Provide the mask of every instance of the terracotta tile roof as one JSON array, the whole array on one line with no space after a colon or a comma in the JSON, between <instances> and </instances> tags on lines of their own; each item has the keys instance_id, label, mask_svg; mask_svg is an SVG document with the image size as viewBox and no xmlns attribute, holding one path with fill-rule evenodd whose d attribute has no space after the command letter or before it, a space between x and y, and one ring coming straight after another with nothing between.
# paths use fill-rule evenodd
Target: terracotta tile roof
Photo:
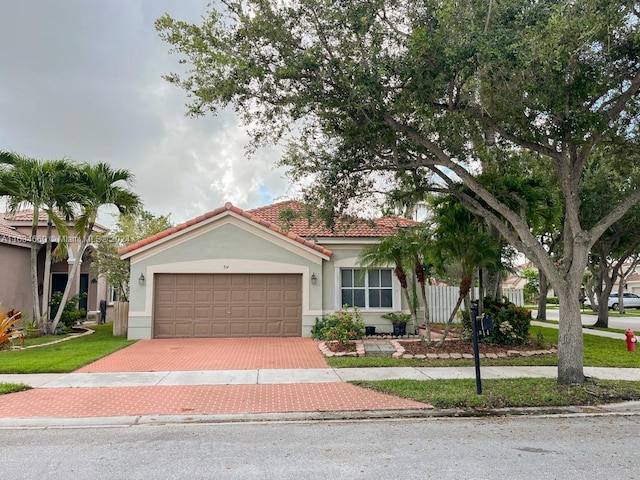
<instances>
[{"instance_id":1,"label":"terracotta tile roof","mask_svg":"<svg viewBox=\"0 0 640 480\"><path fill-rule=\"evenodd\" d=\"M4 212L2 215L5 220L9 222L27 222L31 223L33 214L33 210L29 209L30 210L19 210L14 213ZM40 210L38 213L38 221L41 222L46 223L48 219L46 212Z\"/></svg>"},{"instance_id":2,"label":"terracotta tile roof","mask_svg":"<svg viewBox=\"0 0 640 480\"><path fill-rule=\"evenodd\" d=\"M401 227L406 227L419 224L419 222L399 217L389 216L371 220L371 221L343 216L339 217L333 230L321 222L310 223L308 219L304 217L304 205L294 201L287 201L247 211L274 224L292 233L305 237L341 238L350 237L382 237L392 235ZM302 216L289 222L279 218L280 212L288 209Z\"/></svg>"},{"instance_id":3,"label":"terracotta tile roof","mask_svg":"<svg viewBox=\"0 0 640 480\"><path fill-rule=\"evenodd\" d=\"M4 220L8 225L18 225L23 226L27 224L31 225L32 220L33 210L20 210L15 213L5 212L0 213L0 220ZM40 210L38 214L38 223L46 225L48 219L48 214L44 211ZM94 223L94 232L105 232L109 230L108 228L98 223ZM68 226L73 226L73 219L67 222Z\"/></svg>"},{"instance_id":4,"label":"terracotta tile roof","mask_svg":"<svg viewBox=\"0 0 640 480\"><path fill-rule=\"evenodd\" d=\"M0 242L9 243L29 243L29 237L17 231L17 230L6 223L3 218L0 218Z\"/></svg>"},{"instance_id":5,"label":"terracotta tile roof","mask_svg":"<svg viewBox=\"0 0 640 480\"><path fill-rule=\"evenodd\" d=\"M118 254L122 256L138 249L175 234L185 229L228 211L230 211L264 227L265 227L307 247L315 250L327 256L332 256L332 251L318 245L314 242L306 239L301 236L291 232L287 232L282 229L275 223L259 217L249 212L234 206L228 201L224 206L216 209L186 222L147 238L133 244L129 246L118 250Z\"/></svg>"}]
</instances>

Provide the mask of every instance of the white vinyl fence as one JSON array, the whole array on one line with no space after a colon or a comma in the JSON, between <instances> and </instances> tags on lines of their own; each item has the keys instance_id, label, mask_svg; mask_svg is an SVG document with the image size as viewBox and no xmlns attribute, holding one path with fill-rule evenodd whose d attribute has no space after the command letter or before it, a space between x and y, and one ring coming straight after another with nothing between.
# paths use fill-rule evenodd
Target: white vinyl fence
<instances>
[{"instance_id":1,"label":"white vinyl fence","mask_svg":"<svg viewBox=\"0 0 640 480\"><path fill-rule=\"evenodd\" d=\"M436 322L446 322L448 319L458 299L459 291L459 287L449 286L431 286L427 288L427 298L429 305L429 310L431 321ZM503 296L518 306L524 306L524 297L522 289L506 288L503 291ZM478 296L478 288L475 288L470 297L475 300ZM464 310L464 302L460 308Z\"/></svg>"}]
</instances>

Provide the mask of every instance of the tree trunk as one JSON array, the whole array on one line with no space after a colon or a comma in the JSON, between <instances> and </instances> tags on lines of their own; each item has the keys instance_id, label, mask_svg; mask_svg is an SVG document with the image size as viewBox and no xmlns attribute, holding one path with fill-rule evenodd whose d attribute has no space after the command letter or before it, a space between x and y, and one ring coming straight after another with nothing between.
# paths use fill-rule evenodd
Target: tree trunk
<instances>
[{"instance_id":1,"label":"tree trunk","mask_svg":"<svg viewBox=\"0 0 640 480\"><path fill-rule=\"evenodd\" d=\"M67 281L60 305L50 328L51 332L49 333L54 333L59 323L65 306L68 300L71 288L74 283L81 262L82 256L87 246L93 230L94 223L92 221L87 228L87 232L82 240L80 248L77 254Z\"/></svg>"},{"instance_id":2,"label":"tree trunk","mask_svg":"<svg viewBox=\"0 0 640 480\"><path fill-rule=\"evenodd\" d=\"M546 277L543 271L539 269L539 288L540 292L538 302L537 319L542 321L546 321L546 308L547 304L548 284Z\"/></svg>"},{"instance_id":3,"label":"tree trunk","mask_svg":"<svg viewBox=\"0 0 640 480\"><path fill-rule=\"evenodd\" d=\"M417 255L414 259L416 278L419 285L423 304L423 325L425 329L425 337L423 341L429 346L431 343L430 318L429 307L426 291L426 277L424 268L420 259Z\"/></svg>"},{"instance_id":4,"label":"tree trunk","mask_svg":"<svg viewBox=\"0 0 640 480\"><path fill-rule=\"evenodd\" d=\"M563 384L582 384L584 380L583 353L583 337L579 299L582 273L575 268L567 274L567 279L562 285L554 286L559 298L559 319L558 364L558 383Z\"/></svg>"},{"instance_id":5,"label":"tree trunk","mask_svg":"<svg viewBox=\"0 0 640 480\"><path fill-rule=\"evenodd\" d=\"M48 317L49 317L49 301L50 283L49 281L51 269L52 241L51 243L52 229L52 224L51 220L48 220L47 227L47 233L45 251L45 258L43 280L42 305L41 312L41 316L38 320L40 328L45 329Z\"/></svg>"},{"instance_id":6,"label":"tree trunk","mask_svg":"<svg viewBox=\"0 0 640 480\"><path fill-rule=\"evenodd\" d=\"M618 313L623 314L625 314L624 303L624 284L625 278L624 276L620 276L619 280L618 291Z\"/></svg>"},{"instance_id":7,"label":"tree trunk","mask_svg":"<svg viewBox=\"0 0 640 480\"><path fill-rule=\"evenodd\" d=\"M609 294L605 295L600 294L598 302L598 319L595 326L603 328L608 328L608 318L609 320L608 311L608 295Z\"/></svg>"},{"instance_id":8,"label":"tree trunk","mask_svg":"<svg viewBox=\"0 0 640 480\"><path fill-rule=\"evenodd\" d=\"M454 318L460 307L464 299L468 295L460 293L456 304L448 320L442 335L442 337L438 343L438 346L442 346L449 332L452 323Z\"/></svg>"},{"instance_id":9,"label":"tree trunk","mask_svg":"<svg viewBox=\"0 0 640 480\"><path fill-rule=\"evenodd\" d=\"M449 332L452 323L464 299L468 297L469 290L470 290L473 278L472 274L463 274L460 284L459 291L459 296L456 305L451 313L446 325L441 339L438 343L439 347L443 345Z\"/></svg>"},{"instance_id":10,"label":"tree trunk","mask_svg":"<svg viewBox=\"0 0 640 480\"><path fill-rule=\"evenodd\" d=\"M39 212L35 205L33 211L31 245L30 243L31 276L32 288L33 310L34 319L40 319L41 315L38 282L38 272L37 268L39 245L37 241L38 225L38 220Z\"/></svg>"}]
</instances>

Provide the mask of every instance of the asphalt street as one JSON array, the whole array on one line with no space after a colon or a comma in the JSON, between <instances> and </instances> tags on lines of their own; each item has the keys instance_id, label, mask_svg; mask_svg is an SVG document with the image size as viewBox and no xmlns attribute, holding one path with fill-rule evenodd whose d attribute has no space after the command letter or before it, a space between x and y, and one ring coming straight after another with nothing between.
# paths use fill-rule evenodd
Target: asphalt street
<instances>
[{"instance_id":1,"label":"asphalt street","mask_svg":"<svg viewBox=\"0 0 640 480\"><path fill-rule=\"evenodd\" d=\"M569 417L517 417L341 422L194 424L101 428L79 428L16 429L2 431L0 435L4 471L13 479L45 478L49 480L76 478L107 479L233 479L378 480L401 479L473 480L552 479L572 480L597 479L640 479L636 456L640 446L640 416Z\"/></svg>"}]
</instances>

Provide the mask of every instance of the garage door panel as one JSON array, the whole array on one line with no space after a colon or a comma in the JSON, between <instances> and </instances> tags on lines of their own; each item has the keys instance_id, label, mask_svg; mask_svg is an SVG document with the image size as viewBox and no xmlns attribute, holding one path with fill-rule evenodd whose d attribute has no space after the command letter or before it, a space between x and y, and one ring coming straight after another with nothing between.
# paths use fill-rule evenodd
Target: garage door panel
<instances>
[{"instance_id":1,"label":"garage door panel","mask_svg":"<svg viewBox=\"0 0 640 480\"><path fill-rule=\"evenodd\" d=\"M247 313L248 318L253 319L264 319L265 315L265 307L261 305L259 306L250 306L248 309L248 315Z\"/></svg>"},{"instance_id":2,"label":"garage door panel","mask_svg":"<svg viewBox=\"0 0 640 480\"><path fill-rule=\"evenodd\" d=\"M202 303L211 304L213 300L213 292L210 290L199 290L201 289L194 291L194 302L197 303Z\"/></svg>"},{"instance_id":3,"label":"garage door panel","mask_svg":"<svg viewBox=\"0 0 640 480\"><path fill-rule=\"evenodd\" d=\"M193 322L193 336L200 337L207 337L211 336L211 322Z\"/></svg>"},{"instance_id":4,"label":"garage door panel","mask_svg":"<svg viewBox=\"0 0 640 480\"><path fill-rule=\"evenodd\" d=\"M175 309L175 315L178 319L183 318L193 318L194 314L194 310L192 306L176 306Z\"/></svg>"},{"instance_id":5,"label":"garage door panel","mask_svg":"<svg viewBox=\"0 0 640 480\"><path fill-rule=\"evenodd\" d=\"M266 331L265 335L272 336L286 336L287 334L283 332L283 322L265 322ZM294 334L289 335L292 336L298 336L300 335Z\"/></svg>"},{"instance_id":6,"label":"garage door panel","mask_svg":"<svg viewBox=\"0 0 640 480\"><path fill-rule=\"evenodd\" d=\"M186 290L180 289L176 291L175 297L175 301L177 304L188 303L193 303L194 299L194 292L190 290Z\"/></svg>"},{"instance_id":7,"label":"garage door panel","mask_svg":"<svg viewBox=\"0 0 640 480\"><path fill-rule=\"evenodd\" d=\"M289 303L297 303L295 304L301 303L301 292L291 291L292 290L287 290L283 292L284 296L284 302Z\"/></svg>"},{"instance_id":8,"label":"garage door panel","mask_svg":"<svg viewBox=\"0 0 640 480\"><path fill-rule=\"evenodd\" d=\"M263 322L248 322L247 327L247 331L250 336L265 336L267 333L266 324Z\"/></svg>"},{"instance_id":9,"label":"garage door panel","mask_svg":"<svg viewBox=\"0 0 640 480\"><path fill-rule=\"evenodd\" d=\"M283 336L298 336L298 332L300 331L300 327L298 323L294 322L284 322L282 326Z\"/></svg>"},{"instance_id":10,"label":"garage door panel","mask_svg":"<svg viewBox=\"0 0 640 480\"><path fill-rule=\"evenodd\" d=\"M194 314L194 319L207 322L213 317L212 310L211 306L195 306L193 310Z\"/></svg>"},{"instance_id":11,"label":"garage door panel","mask_svg":"<svg viewBox=\"0 0 640 480\"><path fill-rule=\"evenodd\" d=\"M162 304L166 303L173 304L175 303L175 291L173 290L169 291L165 290L158 290L156 294L156 303L158 304Z\"/></svg>"},{"instance_id":12,"label":"garage door panel","mask_svg":"<svg viewBox=\"0 0 640 480\"><path fill-rule=\"evenodd\" d=\"M266 292L266 301L268 304L273 303L282 303L284 300L284 292L281 290L269 290L267 291Z\"/></svg>"},{"instance_id":13,"label":"garage door panel","mask_svg":"<svg viewBox=\"0 0 640 480\"><path fill-rule=\"evenodd\" d=\"M175 278L175 285L178 287L192 287L195 283L195 275L177 275Z\"/></svg>"},{"instance_id":14,"label":"garage door panel","mask_svg":"<svg viewBox=\"0 0 640 480\"><path fill-rule=\"evenodd\" d=\"M193 330L191 322L175 322L174 335L176 336L185 337L189 337L193 336Z\"/></svg>"},{"instance_id":15,"label":"garage door panel","mask_svg":"<svg viewBox=\"0 0 640 480\"><path fill-rule=\"evenodd\" d=\"M211 310L212 313L211 318L216 319L227 319L228 317L228 307L224 306L212 305Z\"/></svg>"},{"instance_id":16,"label":"garage door panel","mask_svg":"<svg viewBox=\"0 0 640 480\"><path fill-rule=\"evenodd\" d=\"M261 304L265 302L266 298L266 292L263 290L250 290L248 293L248 301L252 304L257 303Z\"/></svg>"},{"instance_id":17,"label":"garage door panel","mask_svg":"<svg viewBox=\"0 0 640 480\"><path fill-rule=\"evenodd\" d=\"M301 275L282 274L155 274L154 337L182 337L301 336L301 310Z\"/></svg>"},{"instance_id":18,"label":"garage door panel","mask_svg":"<svg viewBox=\"0 0 640 480\"><path fill-rule=\"evenodd\" d=\"M233 288L234 287L246 287L251 284L250 283L251 279L249 275L230 275L230 281L229 285ZM254 276L255 279L258 276Z\"/></svg>"},{"instance_id":19,"label":"garage door panel","mask_svg":"<svg viewBox=\"0 0 640 480\"><path fill-rule=\"evenodd\" d=\"M222 303L226 304L230 302L230 292L227 290L215 290L212 292L213 298L213 302L216 303Z\"/></svg>"},{"instance_id":20,"label":"garage door panel","mask_svg":"<svg viewBox=\"0 0 640 480\"><path fill-rule=\"evenodd\" d=\"M240 290L235 289L231 290L231 299L230 299L232 303L242 303L246 304L248 302L249 296L249 292L246 290Z\"/></svg>"},{"instance_id":21,"label":"garage door panel","mask_svg":"<svg viewBox=\"0 0 640 480\"><path fill-rule=\"evenodd\" d=\"M194 284L195 286L200 287L209 287L213 286L213 276L209 275L195 275Z\"/></svg>"},{"instance_id":22,"label":"garage door panel","mask_svg":"<svg viewBox=\"0 0 640 480\"><path fill-rule=\"evenodd\" d=\"M210 336L215 337L224 337L229 336L228 333L228 325L225 321L225 323L212 323L211 326L210 330L211 332Z\"/></svg>"}]
</instances>

